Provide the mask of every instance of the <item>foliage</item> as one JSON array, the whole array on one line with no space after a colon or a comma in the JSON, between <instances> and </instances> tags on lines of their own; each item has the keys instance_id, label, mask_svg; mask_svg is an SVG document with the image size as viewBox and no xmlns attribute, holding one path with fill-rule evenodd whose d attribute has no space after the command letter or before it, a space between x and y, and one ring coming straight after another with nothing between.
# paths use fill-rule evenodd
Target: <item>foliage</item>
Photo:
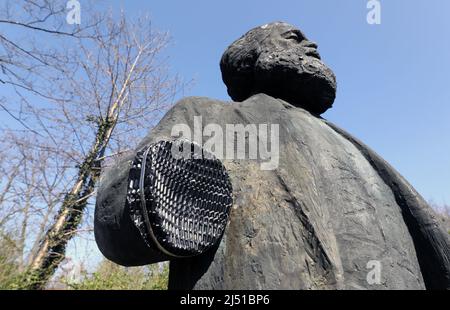
<instances>
[{"instance_id":1,"label":"foliage","mask_svg":"<svg viewBox=\"0 0 450 310\"><path fill-rule=\"evenodd\" d=\"M141 267L123 267L106 260L104 260L93 274L89 275L85 275L81 281L66 281L66 285L71 289L80 290L166 290L168 282L168 264L161 265L157 264Z\"/></svg>"},{"instance_id":2,"label":"foliage","mask_svg":"<svg viewBox=\"0 0 450 310\"><path fill-rule=\"evenodd\" d=\"M16 250L16 241L10 236L6 234L2 233L0 239L0 289L7 289L11 287L16 278L18 274L18 267L16 262L14 259L16 256L15 252Z\"/></svg>"}]
</instances>

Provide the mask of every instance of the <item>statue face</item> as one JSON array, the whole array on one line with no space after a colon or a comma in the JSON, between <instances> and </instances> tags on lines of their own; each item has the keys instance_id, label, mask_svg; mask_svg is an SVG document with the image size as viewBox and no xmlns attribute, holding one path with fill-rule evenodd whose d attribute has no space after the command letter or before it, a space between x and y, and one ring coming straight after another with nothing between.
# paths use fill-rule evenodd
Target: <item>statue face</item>
<instances>
[{"instance_id":1,"label":"statue face","mask_svg":"<svg viewBox=\"0 0 450 310\"><path fill-rule=\"evenodd\" d=\"M315 114L321 114L331 107L335 98L336 90L336 81L333 72L322 62L315 43L308 40L300 30L286 23L271 23L251 30L238 40L233 43L225 52L221 61L222 76L228 88L228 92L234 101L242 101L254 94L263 93L282 99L296 106L302 107Z\"/></svg>"}]
</instances>

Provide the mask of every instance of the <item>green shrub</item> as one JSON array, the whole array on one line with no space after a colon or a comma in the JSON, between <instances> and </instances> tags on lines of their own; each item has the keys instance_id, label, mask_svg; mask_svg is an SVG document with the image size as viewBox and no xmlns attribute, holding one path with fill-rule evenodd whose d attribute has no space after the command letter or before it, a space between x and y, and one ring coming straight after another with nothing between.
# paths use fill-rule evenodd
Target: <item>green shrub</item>
<instances>
[{"instance_id":1,"label":"green shrub","mask_svg":"<svg viewBox=\"0 0 450 310\"><path fill-rule=\"evenodd\" d=\"M163 290L167 289L168 279L168 265L164 264L163 270L159 270L159 265L157 264L141 267L123 267L106 260L104 260L93 274L87 275L89 274L82 275L82 280L75 282L65 282L70 289L81 290Z\"/></svg>"},{"instance_id":2,"label":"green shrub","mask_svg":"<svg viewBox=\"0 0 450 310\"><path fill-rule=\"evenodd\" d=\"M19 267L17 263L18 255L17 247L17 243L12 236L6 233L0 231L0 289L13 289L17 288L20 284L21 280L21 274L19 271Z\"/></svg>"}]
</instances>

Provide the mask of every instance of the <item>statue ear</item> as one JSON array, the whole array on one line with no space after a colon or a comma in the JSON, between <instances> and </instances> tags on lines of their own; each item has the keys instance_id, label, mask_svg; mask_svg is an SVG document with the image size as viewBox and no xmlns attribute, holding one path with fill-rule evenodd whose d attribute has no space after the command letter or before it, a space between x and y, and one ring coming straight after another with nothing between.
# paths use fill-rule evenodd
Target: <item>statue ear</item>
<instances>
[{"instance_id":1,"label":"statue ear","mask_svg":"<svg viewBox=\"0 0 450 310\"><path fill-rule=\"evenodd\" d=\"M109 259L119 264L127 266L143 265L176 258L184 258L199 255L207 251L219 242L227 224L232 201L232 189L230 180L225 168L219 160L198 145L187 140L167 141L163 140L144 147L125 163L120 163L105 176L105 180L100 189L97 200L94 227L97 244L104 255Z\"/></svg>"}]
</instances>

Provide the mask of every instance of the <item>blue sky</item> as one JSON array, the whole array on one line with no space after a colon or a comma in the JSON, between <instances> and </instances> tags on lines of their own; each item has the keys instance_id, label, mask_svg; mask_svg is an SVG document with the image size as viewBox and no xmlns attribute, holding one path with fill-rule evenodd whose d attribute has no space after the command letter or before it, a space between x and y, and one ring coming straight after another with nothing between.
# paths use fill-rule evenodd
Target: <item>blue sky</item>
<instances>
[{"instance_id":1,"label":"blue sky","mask_svg":"<svg viewBox=\"0 0 450 310\"><path fill-rule=\"evenodd\" d=\"M286 21L301 28L308 38L318 43L323 60L335 71L338 83L338 92L334 107L323 116L358 137L388 161L428 200L433 200L439 204L450 203L450 80L449 76L450 68L450 0L381 0L381 25L369 25L366 21L368 0L231 0L227 1L195 0L184 1L178 0L141 1L135 0L95 0L99 8L110 9L118 15L122 9L130 19L147 13L151 16L154 27L162 31L168 31L173 38L167 52L172 70L187 80L194 79L192 86L184 91L183 96L197 95L226 100L230 100L222 81L219 66L220 57L227 46L251 28L273 21ZM15 124L14 119L2 117L2 124ZM80 0L82 16L88 0Z\"/></svg>"},{"instance_id":2,"label":"blue sky","mask_svg":"<svg viewBox=\"0 0 450 310\"><path fill-rule=\"evenodd\" d=\"M262 0L196 1L123 1L104 1L104 7L112 6L115 11L121 8L131 17L149 11L155 27L161 30L168 30L174 38L168 50L172 69L186 79L195 78L195 84L183 94L230 100L222 82L218 63L222 53L229 44L251 28L268 22L282 20L295 25L304 31L308 38L318 43L322 58L335 72L338 82L338 94L333 108L323 116L349 131L379 153L407 178L427 200L432 199L439 203L450 203L450 91L449 83L450 61L450 0L381 0L381 25L370 25L366 23L367 0L320 0L266 1Z\"/></svg>"}]
</instances>

